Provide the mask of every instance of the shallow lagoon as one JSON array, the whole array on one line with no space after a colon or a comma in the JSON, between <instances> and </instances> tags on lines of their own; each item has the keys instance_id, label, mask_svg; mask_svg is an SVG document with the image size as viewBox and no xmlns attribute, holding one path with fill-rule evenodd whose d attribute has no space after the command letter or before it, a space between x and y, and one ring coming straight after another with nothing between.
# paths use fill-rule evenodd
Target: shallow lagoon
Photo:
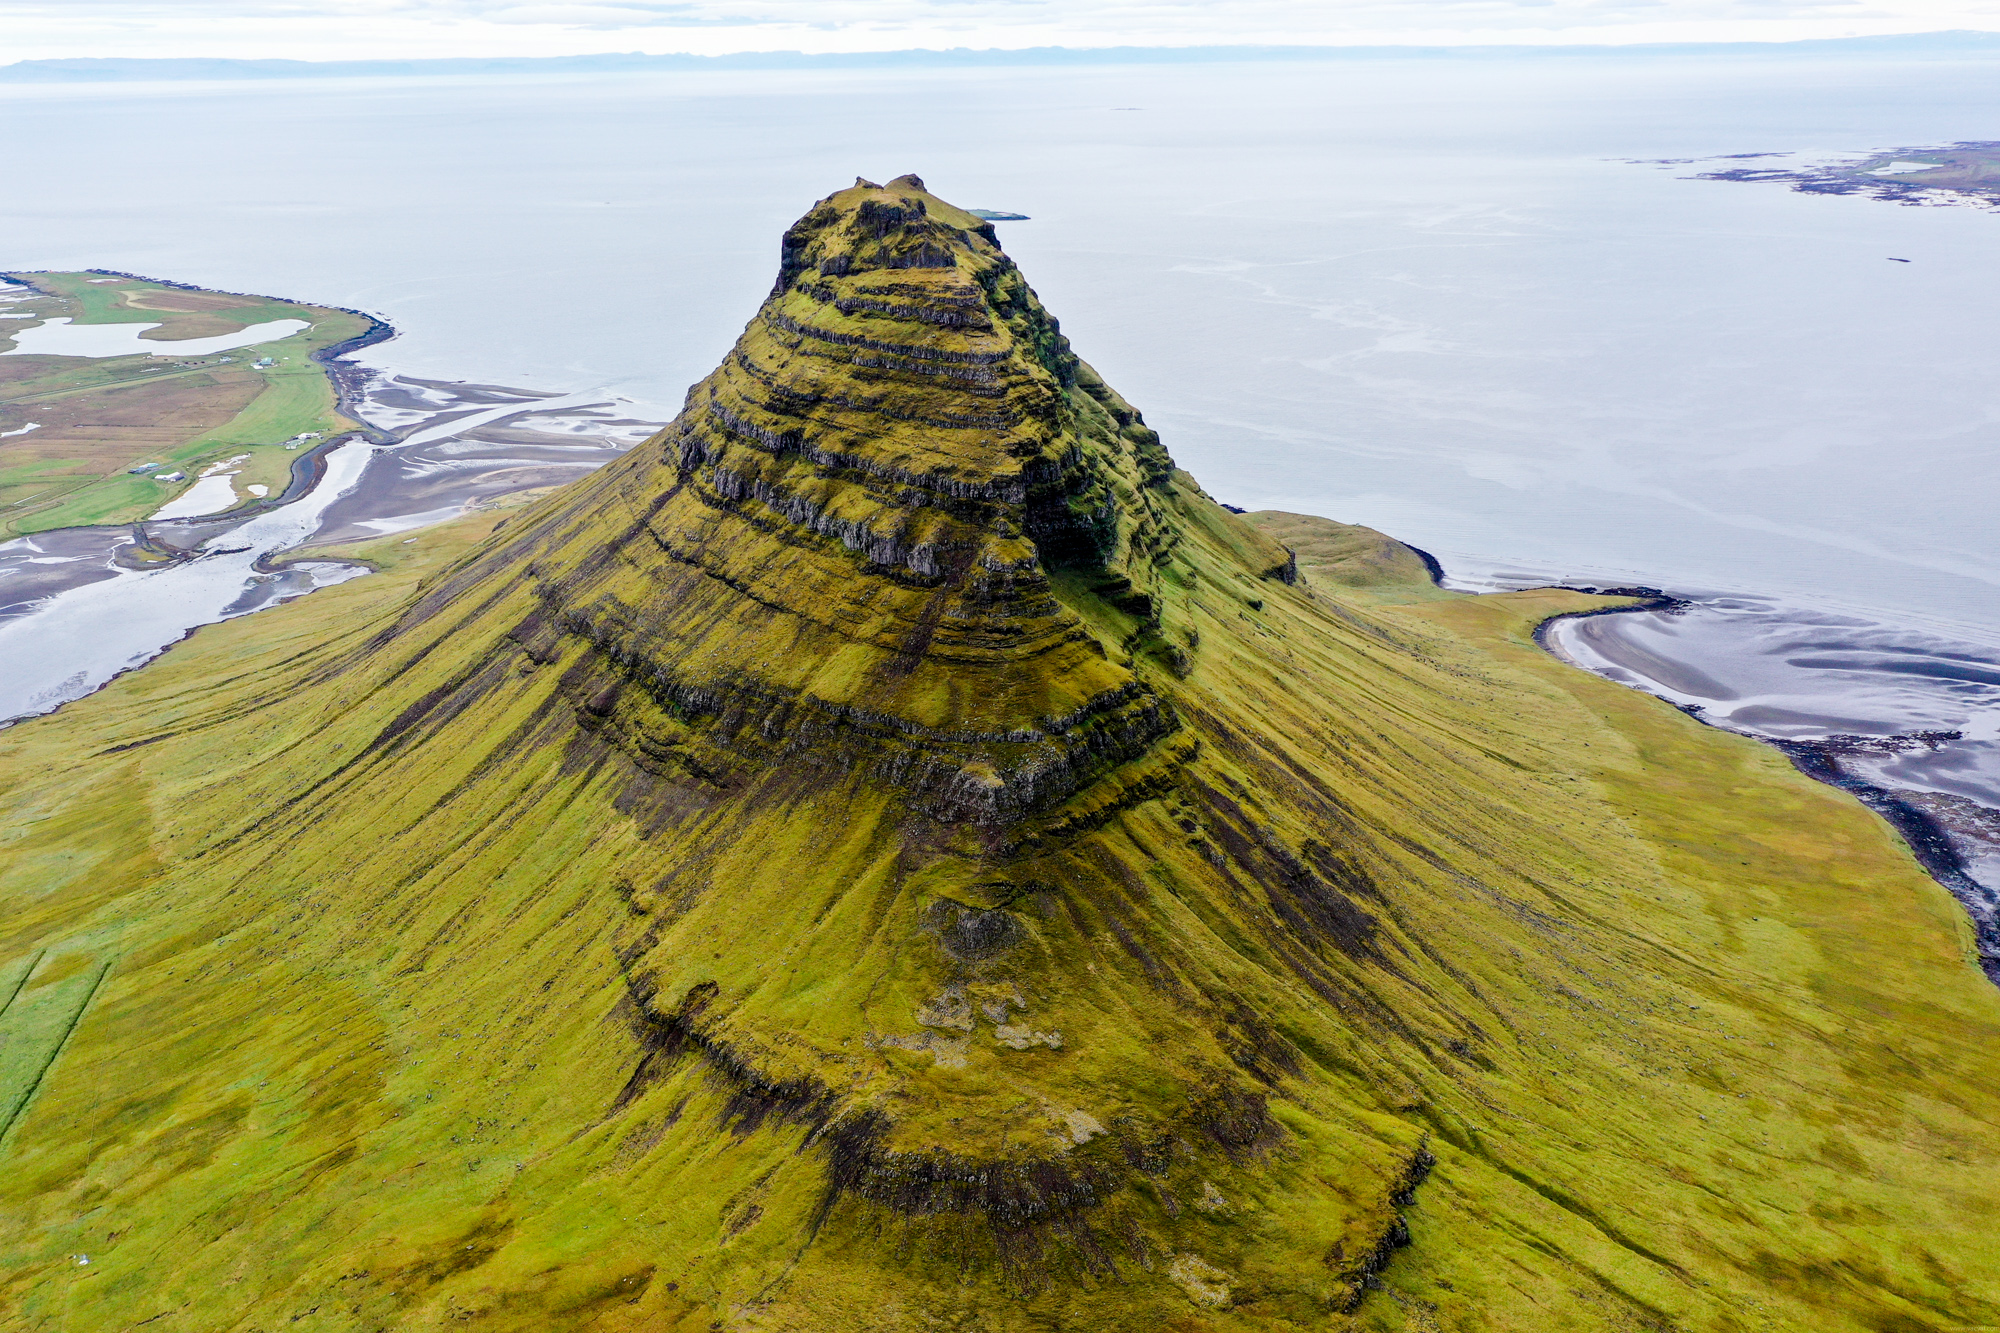
<instances>
[{"instance_id":1,"label":"shallow lagoon","mask_svg":"<svg viewBox=\"0 0 2000 1333\"><path fill-rule=\"evenodd\" d=\"M77 324L66 318L55 318L39 325L2 331L15 345L0 354L36 355L99 358L142 354L180 357L206 355L279 340L311 326L305 320L285 319L249 325L235 333L167 341L143 338L143 334L162 325L125 323Z\"/></svg>"}]
</instances>

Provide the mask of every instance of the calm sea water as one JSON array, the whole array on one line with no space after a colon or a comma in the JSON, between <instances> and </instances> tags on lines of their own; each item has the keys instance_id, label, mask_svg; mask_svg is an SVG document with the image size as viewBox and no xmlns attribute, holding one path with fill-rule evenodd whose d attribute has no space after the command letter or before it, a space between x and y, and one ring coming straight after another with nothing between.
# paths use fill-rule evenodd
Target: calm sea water
<instances>
[{"instance_id":1,"label":"calm sea water","mask_svg":"<svg viewBox=\"0 0 2000 1333\"><path fill-rule=\"evenodd\" d=\"M1480 585L1561 578L1646 583L1713 594L1709 629L1661 636L1729 680L1731 655L1789 676L1757 686L1809 712L1888 729L1994 713L2000 689L1959 672L1934 689L1892 651L1886 673L1836 651L1800 667L1774 623L1846 624L1862 637L1986 663L2000 651L2000 571L1991 536L2000 487L2000 395L1993 384L2000 291L2000 215L1681 179L1697 169L1631 161L1776 150L1815 156L2000 135L2000 64L1698 61L1580 58L982 71L688 74L552 79L0 88L9 142L0 267L103 267L382 312L403 334L366 355L402 374L630 400L630 416L663 418L720 357L770 284L782 227L835 187L913 170L953 201L1032 214L1000 234L1085 357L1149 415L1179 460L1224 500L1365 522L1435 552L1457 579Z\"/></svg>"}]
</instances>

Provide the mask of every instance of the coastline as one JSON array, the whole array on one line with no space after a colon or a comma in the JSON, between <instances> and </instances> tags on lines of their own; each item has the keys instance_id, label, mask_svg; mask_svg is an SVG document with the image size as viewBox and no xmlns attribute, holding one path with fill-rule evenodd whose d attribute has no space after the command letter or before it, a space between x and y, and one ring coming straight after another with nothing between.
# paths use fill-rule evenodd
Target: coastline
<instances>
[{"instance_id":1,"label":"coastline","mask_svg":"<svg viewBox=\"0 0 2000 1333\"><path fill-rule=\"evenodd\" d=\"M140 519L128 527L133 545L120 547L113 556L114 562L127 569L158 568L164 563L196 559L202 554L198 547L184 547L157 540L155 528L163 525L170 530L187 531L214 525L233 525L293 503L309 494L325 476L327 456L338 447L365 436L363 432L349 431L318 443L292 461L287 486L276 495L252 499L249 503L215 514L166 519ZM156 553L156 559L133 559L125 554L135 549ZM260 572L275 572L260 568Z\"/></svg>"},{"instance_id":2,"label":"coastline","mask_svg":"<svg viewBox=\"0 0 2000 1333\"><path fill-rule=\"evenodd\" d=\"M218 513L170 519L139 518L130 523L66 525L33 533L33 537L100 532L110 541L123 534L129 541L115 545L109 556L111 565L124 570L150 570L200 557L198 548L160 540L158 528L183 532L221 524L235 525L293 503L310 493L325 475L327 454L358 437L376 445L393 443L393 437L368 422L359 409L374 371L344 358L365 348L386 342L398 336L398 329L376 314L348 307L318 305L320 309L339 311L365 321L362 333L307 353L307 359L322 371L334 396L334 411L352 425L301 452L289 465L286 485L275 494L253 498ZM165 288L279 302L311 308L317 304L255 293L238 292L108 268L92 267L77 271L142 282ZM53 596L68 589L58 584L47 595ZM26 286L36 286L24 278L16 278ZM272 573L260 564L259 572Z\"/></svg>"},{"instance_id":3,"label":"coastline","mask_svg":"<svg viewBox=\"0 0 2000 1333\"><path fill-rule=\"evenodd\" d=\"M345 307L310 306L316 320L342 319L322 336L350 335L307 351L298 373L326 403L317 440L295 439L293 451L272 456L261 479L271 490L217 512L165 518L126 517L47 528L9 542L0 557L0 631L18 637L27 620L63 625L62 647L18 663L0 711L12 720L52 712L182 643L196 630L370 571L367 563L310 557L312 543L343 545L430 525L502 501L512 493L546 489L608 462L658 430L661 423L626 416L602 389L563 392L412 378L352 361L352 354L398 336L387 319ZM301 304L95 267L74 272L187 292L295 306ZM138 657L112 671L103 650L128 639ZM90 618L70 601L80 594L90 607L113 608L124 625ZM120 592L97 588L150 574L169 578Z\"/></svg>"},{"instance_id":4,"label":"coastline","mask_svg":"<svg viewBox=\"0 0 2000 1333\"><path fill-rule=\"evenodd\" d=\"M1532 640L1557 661L1658 699L1706 727L1763 743L1783 753L1799 773L1849 794L1889 824L1927 874L1949 892L1967 916L1973 932L1974 962L1993 984L2000 988L2000 894L1971 877L1966 855L1941 821L1897 792L1848 771L1839 761L1843 753L1853 752L1864 738L1838 735L1815 739L1788 739L1766 736L1713 722L1699 705L1678 704L1642 687L1604 675L1569 654L1550 635L1562 621L1649 611L1674 612L1692 603L1652 588L1601 589L1568 585L1548 585L1596 595L1626 595L1645 598L1632 604L1551 615L1536 625ZM1867 739L1890 742L1904 741L1935 745L1955 734L1926 732Z\"/></svg>"},{"instance_id":5,"label":"coastline","mask_svg":"<svg viewBox=\"0 0 2000 1333\"><path fill-rule=\"evenodd\" d=\"M1836 196L1858 196L1908 207L1971 207L2000 210L2000 191L1985 174L1999 145L1989 141L1961 141L1944 145L1908 146L1871 152L1833 161L1810 161L1798 164L1721 168L1681 179L1758 184L1781 183L1800 193ZM1728 154L1718 159L1652 159L1652 165L1694 165L1701 161L1787 158L1790 152ZM1928 169L1885 174L1882 168L1912 158ZM1957 159L1931 163L1922 159Z\"/></svg>"},{"instance_id":6,"label":"coastline","mask_svg":"<svg viewBox=\"0 0 2000 1333\"><path fill-rule=\"evenodd\" d=\"M402 435L371 424L360 411L376 372L345 358L396 338L398 331L380 316L346 307L325 306L365 321L360 334L312 351L308 358L328 377L338 414L352 423L352 428L315 444L292 461L283 491L216 514L102 527L104 534L130 534L111 554L111 564L129 571L159 569L217 553L200 549L212 529L226 529L309 496L325 477L327 456L343 445L360 440L376 446L394 445ZM1929 876L1952 894L1972 923L1977 963L1994 984L2000 985L2000 897L1973 878L1953 835L1938 818L1890 789L1849 771L1841 762L1844 737L1789 741L1721 725L1706 717L1699 706L1662 701L1713 728L1752 738L1778 749L1804 775L1848 793L1892 826ZM1536 645L1570 667L1601 674L1562 649L1552 632L1564 620L1647 611L1673 613L1692 604L1650 586L1595 587L1577 584L1545 585L1588 595L1632 598L1628 604L1552 615L1534 627ZM250 297L254 295L104 268L80 270L180 290ZM297 550L288 548L258 555L252 567L260 574L281 573ZM1449 592L1442 563L1429 552L1399 542L1421 562L1434 585ZM161 539L167 534L193 536L191 546ZM49 532L84 532L92 528L83 525Z\"/></svg>"},{"instance_id":7,"label":"coastline","mask_svg":"<svg viewBox=\"0 0 2000 1333\"><path fill-rule=\"evenodd\" d=\"M56 301L39 308L44 316L66 310L95 324L132 323L131 308L150 312L164 340L137 345L153 359L137 358L136 368L119 359L133 349L73 348L74 356L54 350L0 400L11 421L34 411L23 404L58 399L56 427L30 438L30 449L57 439L77 442L50 462L31 452L23 458L10 451L14 472L55 469L64 485L28 486L19 499L10 491L8 533L23 536L93 528L123 529L154 521L160 507L130 475L157 469L156 478L189 476L198 467L224 460L249 465L220 512L186 516L252 518L275 507L271 492L297 497L293 450L314 438L387 440L361 413L372 371L349 360L352 353L398 336L392 324L369 312L92 266L75 270L8 272L9 289ZM292 320L262 360L208 354L225 350L187 339L256 326L267 314ZM109 309L98 294L102 283L114 283ZM119 431L136 422L148 430L136 437ZM163 492L172 500L186 486Z\"/></svg>"},{"instance_id":8,"label":"coastline","mask_svg":"<svg viewBox=\"0 0 2000 1333\"><path fill-rule=\"evenodd\" d=\"M308 353L308 359L325 370L335 392L336 410L352 421L372 443L386 443L389 438L350 409L358 404L371 374L368 368L340 360L354 352L397 338L399 331L378 315L357 309L269 296L265 294L229 291L129 272L92 267L78 271L150 283L167 288L281 302L287 304L333 310L360 318L367 324L362 334Z\"/></svg>"}]
</instances>

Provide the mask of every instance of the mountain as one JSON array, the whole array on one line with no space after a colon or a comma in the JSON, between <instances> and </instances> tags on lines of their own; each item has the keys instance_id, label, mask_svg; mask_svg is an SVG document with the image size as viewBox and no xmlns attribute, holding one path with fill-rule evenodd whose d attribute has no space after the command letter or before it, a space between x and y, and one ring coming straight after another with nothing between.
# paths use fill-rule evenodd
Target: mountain
<instances>
[{"instance_id":1,"label":"mountain","mask_svg":"<svg viewBox=\"0 0 2000 1333\"><path fill-rule=\"evenodd\" d=\"M2000 45L2000 33L1973 29L1784 41L1532 45L1378 46L1287 46L1253 45L905 49L833 53L750 51L719 54L620 52L552 56L419 58L322 61L272 58L180 57L68 57L19 60L0 66L0 82L97 82L471 76L638 73L726 69L812 69L1107 65L1167 65L1231 62L1475 59L1479 60L1649 57L1727 59L1963 59L1991 55Z\"/></svg>"},{"instance_id":2,"label":"mountain","mask_svg":"<svg viewBox=\"0 0 2000 1333\"><path fill-rule=\"evenodd\" d=\"M1436 589L1419 555L1381 535L1295 515L1232 515L1177 469L1145 420L1077 356L985 223L905 178L836 192L784 233L777 283L733 349L658 437L528 507L362 548L381 573L200 634L97 696L0 735L0 1326L22 1329L1176 1330L1959 1329L1999 1324L2000 994L1972 966L1964 917L1874 817L1761 747L1553 661L1529 637L1545 617L1620 604L1556 590L1473 598Z\"/></svg>"}]
</instances>

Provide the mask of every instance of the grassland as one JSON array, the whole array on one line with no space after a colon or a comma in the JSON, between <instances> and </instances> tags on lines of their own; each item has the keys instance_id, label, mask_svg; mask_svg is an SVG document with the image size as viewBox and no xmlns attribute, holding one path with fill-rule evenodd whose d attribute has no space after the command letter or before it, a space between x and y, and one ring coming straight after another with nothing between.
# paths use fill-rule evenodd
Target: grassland
<instances>
[{"instance_id":1,"label":"grassland","mask_svg":"<svg viewBox=\"0 0 2000 1333\"><path fill-rule=\"evenodd\" d=\"M87 273L10 274L43 294L11 309L82 324L159 323L141 339L161 342L160 354L96 358L32 355L0 356L0 435L35 423L38 429L0 439L0 533L21 534L67 526L135 521L161 506L211 464L247 454L233 482L245 500L253 483L281 493L296 454L283 446L302 432L335 433L355 425L339 413L333 385L311 354L365 333L370 322L347 311ZM165 359L175 341L235 332L249 325L283 319L307 319L311 327L273 343L184 359ZM164 484L129 470L143 463L159 463L158 474L186 473L181 482ZM6 334L38 321L0 322L0 351L12 344Z\"/></svg>"},{"instance_id":2,"label":"grassland","mask_svg":"<svg viewBox=\"0 0 2000 1333\"><path fill-rule=\"evenodd\" d=\"M7 1151L0 1187L5 1327L386 1328L627 1329L789 1328L1116 1329L1136 1309L1176 1329L1960 1329L1989 1326L1999 1290L1984 1227L1996 1196L1994 1039L2000 1006L1966 961L1963 921L1877 820L1758 747L1546 658L1528 636L1544 615L1603 603L1569 593L1440 597L1422 581L1338 592L1367 566L1308 564L1302 589L1267 589L1255 632L1299 653L1303 624L1363 616L1419 652L1379 645L1347 668L1351 689L1425 704L1414 735L1307 708L1301 722L1358 744L1409 745L1441 732L1489 754L1483 793L1407 790L1414 819L1480 842L1553 820L1569 837L1524 839L1544 894L1439 876L1391 893L1403 925L1482 999L1480 1032L1428 1007L1335 1020L1380 1133L1425 1144L1439 1162L1404 1213L1411 1235L1355 1312L1301 1320L1246 1289L1228 1246L1271 1247L1299 1204L1248 1178L1212 1174L1231 1210L1200 1214L1195 1253L1225 1279L1221 1309L1185 1295L1166 1258L1091 1282L1098 1299L1050 1316L991 1277L929 1283L916 1257L877 1273L878 1309L842 1282L790 1281L818 1199L801 1128L711 1133L733 1119L730 1088L695 1064L621 1102L644 1048L615 1021L624 995L612 948L633 907L589 888L618 873L607 865L547 898L512 887L599 858L556 814L594 808L588 779L520 772L470 843L438 812L424 817L481 891L395 890L422 811L456 810L450 772L384 797L373 854L281 868L271 857L309 825L272 819L257 772L276 763L296 792L315 733L354 725L311 685L487 540L500 520L486 516L354 549L383 573L256 617L215 627L92 699L0 737L5 809L0 949L17 971L54 950L114 966ZM718 977L798 966L797 921L754 914L713 939ZM871 1225L824 1227L819 1259L866 1260ZM1096 964L1143 987L1148 969L1109 938ZM212 863L246 839L269 848L227 870ZM54 995L32 1050L55 1049ZM1311 1127L1286 1097L1279 1115L1297 1134ZM1269 1150L1276 1170L1312 1141ZM898 1078L940 1081L921 1059Z\"/></svg>"},{"instance_id":3,"label":"grassland","mask_svg":"<svg viewBox=\"0 0 2000 1333\"><path fill-rule=\"evenodd\" d=\"M1497 1333L1966 1333L1999 1325L2000 995L1973 966L1965 918L1878 819L1761 746L1548 658L1530 637L1545 617L1617 603L1556 590L1473 598L1433 588L1418 556L1377 534L1294 515L1229 515L1175 470L1141 417L1077 359L981 225L906 179L832 195L787 234L778 290L672 428L590 476L527 505L357 547L378 573L197 635L91 698L0 734L0 978L49 979L17 1021L33 1083L0 1154L0 1323L9 1328L654 1330L780 1333Z\"/></svg>"}]
</instances>

